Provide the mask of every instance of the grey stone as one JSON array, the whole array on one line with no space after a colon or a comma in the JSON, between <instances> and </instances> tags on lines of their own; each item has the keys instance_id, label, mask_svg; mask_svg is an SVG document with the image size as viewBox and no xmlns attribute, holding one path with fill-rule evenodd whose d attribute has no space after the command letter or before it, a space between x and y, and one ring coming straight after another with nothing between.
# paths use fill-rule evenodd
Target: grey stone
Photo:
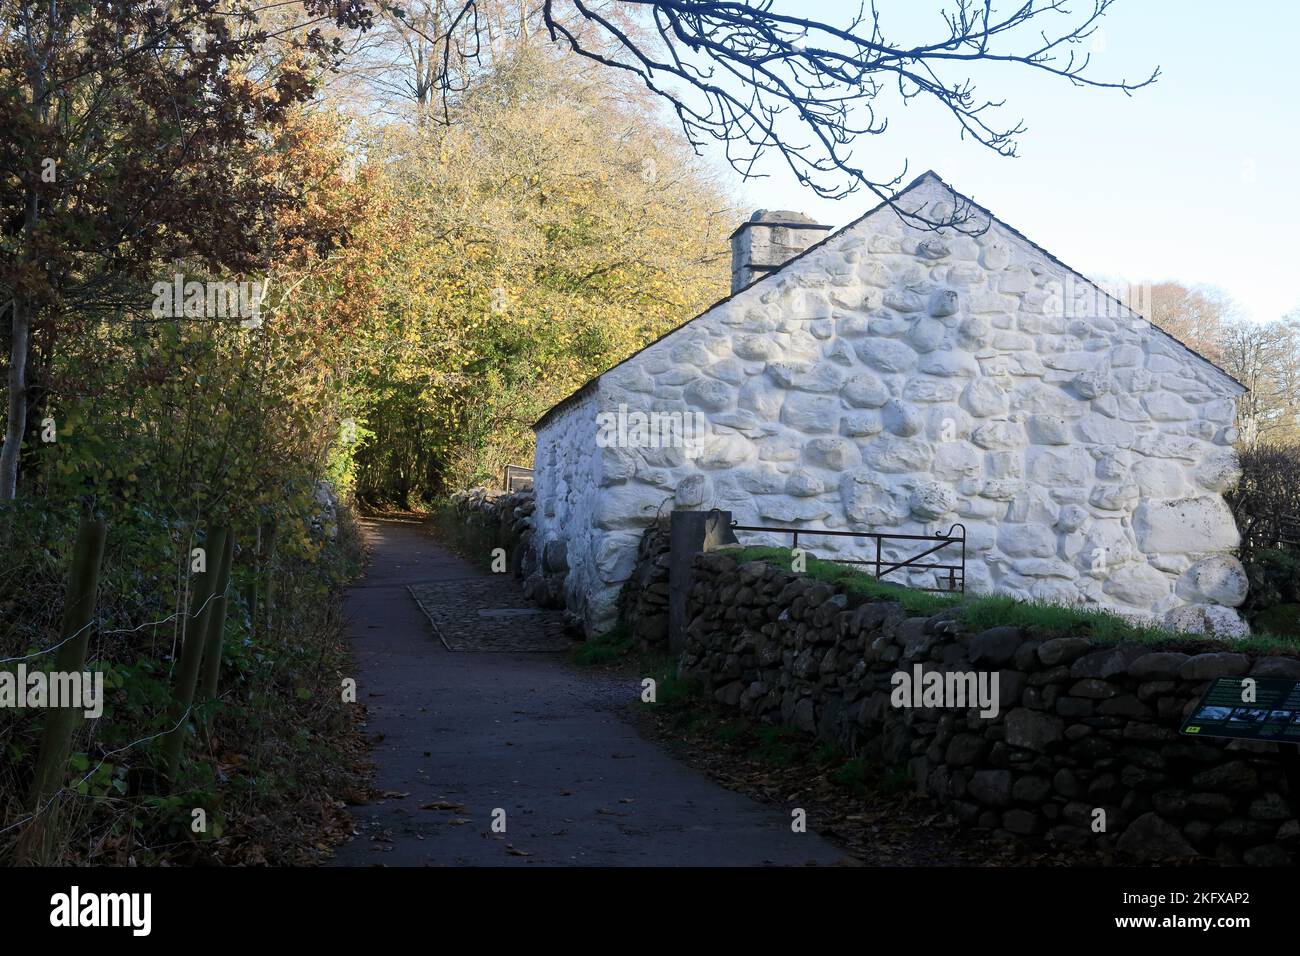
<instances>
[{"instance_id":1,"label":"grey stone","mask_svg":"<svg viewBox=\"0 0 1300 956\"><path fill-rule=\"evenodd\" d=\"M1076 775L1073 771L1067 768L1060 768L1053 777L1053 789L1061 795L1067 798L1074 798L1082 792L1082 788Z\"/></svg>"},{"instance_id":2,"label":"grey stone","mask_svg":"<svg viewBox=\"0 0 1300 956\"><path fill-rule=\"evenodd\" d=\"M997 675L999 682L999 707L1004 710L1014 707L1020 702L1021 696L1026 684L1027 676L1024 672L1017 670L1000 670Z\"/></svg>"},{"instance_id":3,"label":"grey stone","mask_svg":"<svg viewBox=\"0 0 1300 956\"><path fill-rule=\"evenodd\" d=\"M982 759L987 750L987 744L982 737L974 734L956 734L948 745L944 760L948 764L955 767L970 766Z\"/></svg>"},{"instance_id":4,"label":"grey stone","mask_svg":"<svg viewBox=\"0 0 1300 956\"><path fill-rule=\"evenodd\" d=\"M1242 854L1243 861L1248 865L1256 867L1287 867L1293 865L1295 856L1282 848L1272 844L1264 844L1259 846L1249 848Z\"/></svg>"},{"instance_id":5,"label":"grey stone","mask_svg":"<svg viewBox=\"0 0 1300 956\"><path fill-rule=\"evenodd\" d=\"M1174 818L1186 816L1188 811L1189 794L1182 790L1163 790L1152 795L1152 802L1155 810L1165 818Z\"/></svg>"},{"instance_id":6,"label":"grey stone","mask_svg":"<svg viewBox=\"0 0 1300 956\"><path fill-rule=\"evenodd\" d=\"M1209 768L1194 775L1192 779L1193 786L1199 789L1222 793L1233 793L1248 792L1257 788L1259 784L1258 776L1254 768L1244 761L1238 760Z\"/></svg>"},{"instance_id":7,"label":"grey stone","mask_svg":"<svg viewBox=\"0 0 1300 956\"><path fill-rule=\"evenodd\" d=\"M1122 833L1116 845L1120 851L1143 861L1153 861L1196 858L1199 854L1178 829L1154 812L1148 812L1135 819Z\"/></svg>"},{"instance_id":8,"label":"grey stone","mask_svg":"<svg viewBox=\"0 0 1300 956\"><path fill-rule=\"evenodd\" d=\"M1288 819L1291 815L1291 811L1287 802L1279 793L1269 792L1254 799L1249 807L1248 814L1252 819L1264 821L1278 821Z\"/></svg>"},{"instance_id":9,"label":"grey stone","mask_svg":"<svg viewBox=\"0 0 1300 956\"><path fill-rule=\"evenodd\" d=\"M1281 844L1289 846L1300 845L1300 821L1292 819L1285 822L1279 828L1275 839Z\"/></svg>"},{"instance_id":10,"label":"grey stone","mask_svg":"<svg viewBox=\"0 0 1300 956\"><path fill-rule=\"evenodd\" d=\"M1257 659L1250 671L1250 676L1260 678L1271 678L1300 680L1300 661L1285 657L1270 656Z\"/></svg>"},{"instance_id":11,"label":"grey stone","mask_svg":"<svg viewBox=\"0 0 1300 956\"><path fill-rule=\"evenodd\" d=\"M567 545L565 541L560 539L554 539L545 544L542 563L546 572L555 573L565 572L569 570L567 558Z\"/></svg>"},{"instance_id":12,"label":"grey stone","mask_svg":"<svg viewBox=\"0 0 1300 956\"><path fill-rule=\"evenodd\" d=\"M1185 681L1208 680L1226 676L1233 676L1246 674L1250 666L1250 660L1242 654L1223 652L1216 652L1192 656L1179 669L1179 677Z\"/></svg>"},{"instance_id":13,"label":"grey stone","mask_svg":"<svg viewBox=\"0 0 1300 956\"><path fill-rule=\"evenodd\" d=\"M980 770L973 775L968 786L968 793L983 804L996 807L1006 807L1011 801L1012 775L1009 770Z\"/></svg>"},{"instance_id":14,"label":"grey stone","mask_svg":"<svg viewBox=\"0 0 1300 956\"><path fill-rule=\"evenodd\" d=\"M1215 835L1222 839L1239 843L1258 843L1271 838L1274 834L1276 825L1260 821L1251 820L1243 817L1231 817L1218 824L1215 828Z\"/></svg>"},{"instance_id":15,"label":"grey stone","mask_svg":"<svg viewBox=\"0 0 1300 956\"><path fill-rule=\"evenodd\" d=\"M1103 680L1092 678L1088 678L1075 682L1069 690L1070 695L1097 700L1109 698L1117 696L1120 692L1115 686Z\"/></svg>"},{"instance_id":16,"label":"grey stone","mask_svg":"<svg viewBox=\"0 0 1300 956\"><path fill-rule=\"evenodd\" d=\"M1175 652L1153 652L1138 657L1129 665L1128 672L1131 677L1140 680L1171 680L1177 677L1182 666L1189 659L1188 655Z\"/></svg>"},{"instance_id":17,"label":"grey stone","mask_svg":"<svg viewBox=\"0 0 1300 956\"><path fill-rule=\"evenodd\" d=\"M1120 716L1136 720L1151 716L1151 710L1133 695L1125 694L1101 702L1098 713L1108 716Z\"/></svg>"},{"instance_id":18,"label":"grey stone","mask_svg":"<svg viewBox=\"0 0 1300 956\"><path fill-rule=\"evenodd\" d=\"M989 629L972 638L969 643L969 654L972 665L978 666L996 666L1011 660L1022 641L1022 633L1020 628L1011 626L1002 626Z\"/></svg>"},{"instance_id":19,"label":"grey stone","mask_svg":"<svg viewBox=\"0 0 1300 956\"><path fill-rule=\"evenodd\" d=\"M1123 785L1135 790L1150 791L1156 790L1166 785L1168 777L1161 773L1133 764L1128 764L1122 770L1120 778Z\"/></svg>"},{"instance_id":20,"label":"grey stone","mask_svg":"<svg viewBox=\"0 0 1300 956\"><path fill-rule=\"evenodd\" d=\"M898 627L898 638L902 641L904 657L914 658L925 656L936 641L935 635L926 632L927 618L914 617L902 621Z\"/></svg>"},{"instance_id":21,"label":"grey stone","mask_svg":"<svg viewBox=\"0 0 1300 956\"><path fill-rule=\"evenodd\" d=\"M1092 644L1088 639L1082 638L1067 637L1046 641L1038 647L1038 658L1045 666L1052 667L1070 663L1088 651Z\"/></svg>"},{"instance_id":22,"label":"grey stone","mask_svg":"<svg viewBox=\"0 0 1300 956\"><path fill-rule=\"evenodd\" d=\"M1192 816L1208 818L1212 820L1223 820L1232 814L1232 800L1224 794L1218 793L1194 793L1189 795L1187 802L1188 811Z\"/></svg>"},{"instance_id":23,"label":"grey stone","mask_svg":"<svg viewBox=\"0 0 1300 956\"><path fill-rule=\"evenodd\" d=\"M1058 715L1069 718L1080 718L1093 716L1095 709L1094 703L1090 700L1084 698L1067 696L1059 696L1055 702L1055 709Z\"/></svg>"},{"instance_id":24,"label":"grey stone","mask_svg":"<svg viewBox=\"0 0 1300 956\"><path fill-rule=\"evenodd\" d=\"M720 702L727 706L736 706L739 702L745 687L741 681L735 680L714 691L714 697Z\"/></svg>"},{"instance_id":25,"label":"grey stone","mask_svg":"<svg viewBox=\"0 0 1300 956\"><path fill-rule=\"evenodd\" d=\"M1046 778L1035 775L1025 775L1017 779L1013 785L1012 792L1013 799L1017 801L1032 804L1039 804L1046 800L1051 794L1051 784Z\"/></svg>"},{"instance_id":26,"label":"grey stone","mask_svg":"<svg viewBox=\"0 0 1300 956\"><path fill-rule=\"evenodd\" d=\"M1132 661L1142 654L1141 649L1123 646L1118 646L1095 651L1075 660L1071 666L1070 675L1076 679L1087 678L1098 678L1104 680L1124 674Z\"/></svg>"},{"instance_id":27,"label":"grey stone","mask_svg":"<svg viewBox=\"0 0 1300 956\"><path fill-rule=\"evenodd\" d=\"M798 729L811 733L815 731L814 704L812 698L804 697L795 706L793 716L793 722Z\"/></svg>"},{"instance_id":28,"label":"grey stone","mask_svg":"<svg viewBox=\"0 0 1300 956\"><path fill-rule=\"evenodd\" d=\"M1010 746L1019 747L1041 753L1046 752L1063 740L1063 724L1059 719L1040 712L1024 708L1018 708L1009 712L1006 719L1006 743Z\"/></svg>"}]
</instances>

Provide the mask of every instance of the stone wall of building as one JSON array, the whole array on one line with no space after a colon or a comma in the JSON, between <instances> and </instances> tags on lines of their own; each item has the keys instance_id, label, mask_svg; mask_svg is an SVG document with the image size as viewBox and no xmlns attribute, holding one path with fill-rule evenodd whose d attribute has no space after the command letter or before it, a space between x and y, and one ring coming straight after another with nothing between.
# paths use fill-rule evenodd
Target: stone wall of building
<instances>
[{"instance_id":1,"label":"stone wall of building","mask_svg":"<svg viewBox=\"0 0 1300 956\"><path fill-rule=\"evenodd\" d=\"M1180 736L1179 727L1214 677L1238 675L1300 679L1300 662L1294 657L1259 657L1226 649L1224 643L1191 639L1176 648L1100 643L1080 636L1049 639L1009 626L969 634L951 611L928 617L909 616L897 603L878 601L759 561L739 565L728 549L696 557L687 646L679 662L682 674L699 678L715 699L761 720L789 724L889 766L907 765L918 790L937 801L963 824L1062 845L1106 847L1140 860L1202 858L1229 864L1294 865L1300 844L1296 793L1289 789L1282 756L1276 744ZM913 674L984 672L998 686L998 713L983 716L979 707L894 707L895 674Z\"/></svg>"},{"instance_id":2,"label":"stone wall of building","mask_svg":"<svg viewBox=\"0 0 1300 956\"><path fill-rule=\"evenodd\" d=\"M605 631L617 617L618 589L631 571L635 555L635 542L614 560L599 528L602 499L602 454L596 440L597 398L593 391L557 415L544 430L538 431L534 465L534 491L535 501L533 545L534 559L543 574L563 574L562 602L574 616L588 625Z\"/></svg>"},{"instance_id":3,"label":"stone wall of building","mask_svg":"<svg viewBox=\"0 0 1300 956\"><path fill-rule=\"evenodd\" d=\"M1014 231L977 213L965 228L989 227L979 235L918 230L887 208L875 212L599 377L577 401L544 420L538 431L539 530L588 562L572 573L568 591L594 633L613 625L619 589L630 573L641 531L656 515L673 508L730 510L742 523L932 535L962 522L968 534L968 588L1166 619L1172 626L1238 633L1245 627L1231 609L1245 599L1245 574L1231 553L1239 534L1221 495L1239 475L1233 450L1236 382L1103 293ZM901 199L937 218L951 209L952 193L936 178L927 176ZM689 416L684 442L646 442L663 416ZM848 539L806 538L811 551L832 554L854 548ZM915 571L906 584L933 586L934 572ZM625 427L636 414L652 419L648 429Z\"/></svg>"}]
</instances>

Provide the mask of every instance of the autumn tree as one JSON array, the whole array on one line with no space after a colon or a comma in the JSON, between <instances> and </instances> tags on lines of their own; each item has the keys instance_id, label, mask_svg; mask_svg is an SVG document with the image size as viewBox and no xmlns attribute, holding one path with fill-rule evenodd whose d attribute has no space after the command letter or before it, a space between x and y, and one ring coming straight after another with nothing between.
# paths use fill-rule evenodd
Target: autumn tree
<instances>
[{"instance_id":1,"label":"autumn tree","mask_svg":"<svg viewBox=\"0 0 1300 956\"><path fill-rule=\"evenodd\" d=\"M1245 448L1300 440L1300 311L1274 321L1257 321L1244 317L1230 295L1214 287L1167 280L1157 283L1109 283L1119 289L1126 302L1164 331L1221 367L1249 390L1238 401L1239 444Z\"/></svg>"},{"instance_id":2,"label":"autumn tree","mask_svg":"<svg viewBox=\"0 0 1300 956\"><path fill-rule=\"evenodd\" d=\"M1201 354L1215 360L1225 326L1236 317L1236 306L1223 290L1208 286L1190 287L1175 281L1168 280L1141 287L1146 302L1129 303L1159 327Z\"/></svg>"},{"instance_id":3,"label":"autumn tree","mask_svg":"<svg viewBox=\"0 0 1300 956\"><path fill-rule=\"evenodd\" d=\"M1238 424L1242 445L1247 446L1300 441L1300 312L1294 312L1285 318L1271 322L1256 322L1239 319L1228 323L1221 329L1217 342L1217 355L1222 367L1250 390L1238 400Z\"/></svg>"},{"instance_id":4,"label":"autumn tree","mask_svg":"<svg viewBox=\"0 0 1300 956\"><path fill-rule=\"evenodd\" d=\"M366 151L383 174L383 200L391 215L381 225L386 251L376 271L380 288L370 332L375 358L362 392L374 397L366 422L376 436L362 453L360 479L364 494L411 501L451 485L491 479L505 463L531 461L531 422L556 400L727 291L727 234L738 216L714 182L654 116L628 105L609 102L597 77L578 82L548 51L534 49L503 65L464 99L447 127L384 127Z\"/></svg>"},{"instance_id":5,"label":"autumn tree","mask_svg":"<svg viewBox=\"0 0 1300 956\"><path fill-rule=\"evenodd\" d=\"M294 194L248 172L248 159L299 102L311 97L316 77L339 52L338 42L324 39L319 23L360 30L373 16L359 1L303 0L290 24L268 22L257 6L204 0L119 0L50 4L0 0L0 91L0 127L7 131L0 148L0 307L9 335L5 440L0 456L0 502L16 497L20 455L31 412L43 398L42 370L66 325L97 315L139 312L150 302L143 291L157 262L184 261L214 272L249 273L276 257L267 231L277 209L296 201Z\"/></svg>"}]
</instances>

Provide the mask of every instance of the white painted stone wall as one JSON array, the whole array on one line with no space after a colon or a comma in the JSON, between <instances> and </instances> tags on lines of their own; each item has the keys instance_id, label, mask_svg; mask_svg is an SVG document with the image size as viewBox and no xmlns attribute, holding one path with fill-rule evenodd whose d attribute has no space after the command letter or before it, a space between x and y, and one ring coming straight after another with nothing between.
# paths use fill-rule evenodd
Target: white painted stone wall
<instances>
[{"instance_id":1,"label":"white painted stone wall","mask_svg":"<svg viewBox=\"0 0 1300 956\"><path fill-rule=\"evenodd\" d=\"M600 495L602 457L595 441L595 417L598 401L593 391L562 411L537 436L535 456L533 535L540 561L546 561L548 551L554 561L561 553L569 568L565 584L565 606L584 620L598 621L606 618L599 602L608 589L596 571L593 555L594 515Z\"/></svg>"},{"instance_id":2,"label":"white painted stone wall","mask_svg":"<svg viewBox=\"0 0 1300 956\"><path fill-rule=\"evenodd\" d=\"M937 234L908 226L889 208L879 210L603 375L588 395L545 422L537 433L538 530L568 542L572 604L595 634L612 626L617 589L628 574L639 531L660 508L730 509L742 523L919 534L945 532L956 521L967 528L967 589L1104 608L1191 628L1238 632L1243 626L1231 608L1245 599L1245 576L1230 552L1239 538L1221 493L1237 479L1233 424L1240 385L1142 319L1106 298L1037 247L994 220L983 235ZM697 448L598 447L596 417L621 407L642 412L704 412L708 431ZM903 201L942 216L952 193L935 177L925 177L906 192ZM846 555L858 546L846 539L808 538L813 554ZM900 582L935 586L933 571L913 573ZM788 538L747 536L745 542L788 544ZM915 544L892 549L898 557L915 552Z\"/></svg>"}]
</instances>

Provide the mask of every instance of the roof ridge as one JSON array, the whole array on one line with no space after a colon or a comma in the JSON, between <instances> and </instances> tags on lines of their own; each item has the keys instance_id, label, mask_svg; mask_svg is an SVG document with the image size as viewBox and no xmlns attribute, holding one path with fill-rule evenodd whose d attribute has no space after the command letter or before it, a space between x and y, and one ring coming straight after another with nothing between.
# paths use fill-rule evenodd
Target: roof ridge
<instances>
[{"instance_id":1,"label":"roof ridge","mask_svg":"<svg viewBox=\"0 0 1300 956\"><path fill-rule=\"evenodd\" d=\"M1174 336L1106 290L1085 274L1067 264L1057 256L996 215L989 209L955 188L932 169L927 169L888 199L882 201L848 223L784 262L779 267L756 278L746 285L713 303L697 314L683 321L593 377L555 404L533 423L532 428L536 431L555 415L590 392L603 376L626 363L681 329L708 314L759 283L779 275L789 266L822 247L887 207L894 207L905 194L931 179L940 184L956 198L965 202L988 218L990 225L995 222L1058 266L1082 280L1108 300L1133 315L1241 388L1248 391L1245 385L1210 359Z\"/></svg>"}]
</instances>

